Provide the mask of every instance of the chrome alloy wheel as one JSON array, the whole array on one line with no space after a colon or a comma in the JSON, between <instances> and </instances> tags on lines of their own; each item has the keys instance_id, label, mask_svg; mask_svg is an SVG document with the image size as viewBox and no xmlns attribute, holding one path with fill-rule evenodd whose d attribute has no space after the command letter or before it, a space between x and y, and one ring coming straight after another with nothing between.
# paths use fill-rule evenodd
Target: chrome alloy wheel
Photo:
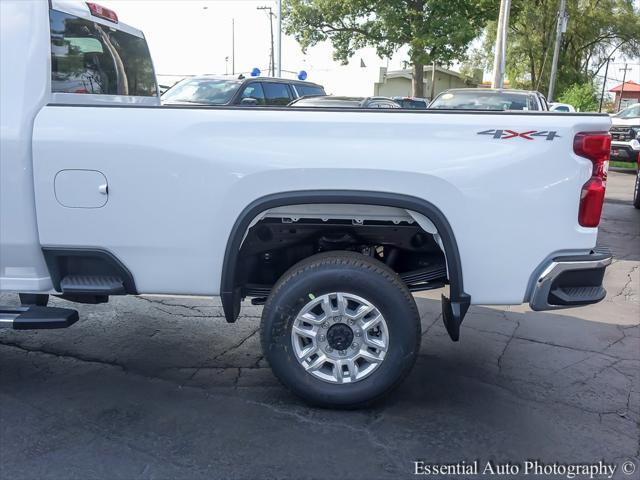
<instances>
[{"instance_id":1,"label":"chrome alloy wheel","mask_svg":"<svg viewBox=\"0 0 640 480\"><path fill-rule=\"evenodd\" d=\"M366 299L349 293L335 292L312 298L301 310L293 322L291 339L296 357L305 370L312 375L326 382L340 384L360 381L375 371L384 360L389 344L389 333L385 319L378 309Z\"/></svg>"}]
</instances>

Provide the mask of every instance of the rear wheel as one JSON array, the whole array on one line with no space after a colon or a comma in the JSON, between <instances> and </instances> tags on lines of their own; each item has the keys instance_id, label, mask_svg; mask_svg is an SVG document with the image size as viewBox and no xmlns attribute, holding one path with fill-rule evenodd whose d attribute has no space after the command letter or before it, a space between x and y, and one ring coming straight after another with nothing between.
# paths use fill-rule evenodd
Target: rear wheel
<instances>
[{"instance_id":1,"label":"rear wheel","mask_svg":"<svg viewBox=\"0 0 640 480\"><path fill-rule=\"evenodd\" d=\"M365 405L387 394L407 375L414 363L419 349L420 335L420 321L415 302L407 288L394 272L377 260L353 252L329 252L311 257L292 267L277 283L267 301L262 316L262 347L273 371L283 384L296 394L316 405L334 407L355 407Z\"/></svg>"}]
</instances>

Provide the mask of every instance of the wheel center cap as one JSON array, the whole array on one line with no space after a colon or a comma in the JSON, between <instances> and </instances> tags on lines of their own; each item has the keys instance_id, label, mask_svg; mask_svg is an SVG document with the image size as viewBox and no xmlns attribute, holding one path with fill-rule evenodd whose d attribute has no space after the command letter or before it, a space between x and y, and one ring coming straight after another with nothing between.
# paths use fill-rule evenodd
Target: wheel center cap
<instances>
[{"instance_id":1,"label":"wheel center cap","mask_svg":"<svg viewBox=\"0 0 640 480\"><path fill-rule=\"evenodd\" d=\"M336 323L329 328L326 335L329 346L336 350L345 350L352 344L354 337L353 329L344 323Z\"/></svg>"}]
</instances>

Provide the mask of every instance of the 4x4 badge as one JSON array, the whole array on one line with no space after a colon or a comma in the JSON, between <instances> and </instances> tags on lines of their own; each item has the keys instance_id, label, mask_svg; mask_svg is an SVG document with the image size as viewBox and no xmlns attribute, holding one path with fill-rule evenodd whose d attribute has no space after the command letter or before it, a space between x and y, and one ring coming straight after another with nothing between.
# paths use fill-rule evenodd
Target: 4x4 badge
<instances>
[{"instance_id":1,"label":"4x4 badge","mask_svg":"<svg viewBox=\"0 0 640 480\"><path fill-rule=\"evenodd\" d=\"M523 132L519 132L509 129L491 129L477 132L478 135L489 135L496 139L502 139L523 138L527 140L534 140L538 137L545 137L549 142L557 138L561 138L556 131L538 131L532 130Z\"/></svg>"}]
</instances>

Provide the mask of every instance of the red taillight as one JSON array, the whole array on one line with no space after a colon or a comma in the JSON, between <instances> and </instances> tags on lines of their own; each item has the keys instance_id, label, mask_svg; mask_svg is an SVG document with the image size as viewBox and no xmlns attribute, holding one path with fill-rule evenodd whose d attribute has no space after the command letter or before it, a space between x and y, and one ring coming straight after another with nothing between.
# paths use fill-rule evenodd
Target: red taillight
<instances>
[{"instance_id":1,"label":"red taillight","mask_svg":"<svg viewBox=\"0 0 640 480\"><path fill-rule=\"evenodd\" d=\"M583 185L580 198L579 217L579 224L584 227L597 227L600 220L605 193L608 165L610 155L611 135L607 132L583 132L577 134L574 139L574 151L577 155L590 159L593 165L591 178Z\"/></svg>"},{"instance_id":2,"label":"red taillight","mask_svg":"<svg viewBox=\"0 0 640 480\"><path fill-rule=\"evenodd\" d=\"M97 17L105 19L113 22L118 24L118 17L114 11L101 6L95 3L87 2L87 5L90 10L91 14Z\"/></svg>"},{"instance_id":3,"label":"red taillight","mask_svg":"<svg viewBox=\"0 0 640 480\"><path fill-rule=\"evenodd\" d=\"M605 193L605 183L599 176L592 176L582 188L580 201L579 214L579 222L582 227L597 227L599 223L602 211Z\"/></svg>"}]
</instances>

